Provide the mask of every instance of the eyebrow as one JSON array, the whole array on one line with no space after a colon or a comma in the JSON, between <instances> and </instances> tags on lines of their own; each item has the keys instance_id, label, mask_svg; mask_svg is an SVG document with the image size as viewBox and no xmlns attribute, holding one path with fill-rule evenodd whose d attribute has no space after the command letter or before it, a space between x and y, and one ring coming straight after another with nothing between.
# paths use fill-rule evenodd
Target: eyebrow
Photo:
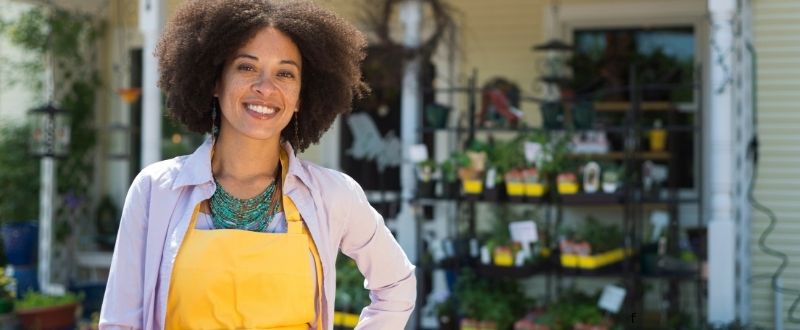
<instances>
[{"instance_id":1,"label":"eyebrow","mask_svg":"<svg viewBox=\"0 0 800 330\"><path fill-rule=\"evenodd\" d=\"M250 60L258 61L258 57L248 54L239 54L234 59L243 58L252 59ZM286 64L293 65L299 69L300 69L300 65L296 62L294 60L286 59L279 62L281 64Z\"/></svg>"}]
</instances>

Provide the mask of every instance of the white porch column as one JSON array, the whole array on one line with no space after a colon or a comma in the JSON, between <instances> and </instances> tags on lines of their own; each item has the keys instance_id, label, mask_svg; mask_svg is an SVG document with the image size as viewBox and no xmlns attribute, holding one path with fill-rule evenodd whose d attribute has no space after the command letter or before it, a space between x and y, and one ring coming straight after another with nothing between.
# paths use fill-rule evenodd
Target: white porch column
<instances>
[{"instance_id":1,"label":"white porch column","mask_svg":"<svg viewBox=\"0 0 800 330\"><path fill-rule=\"evenodd\" d=\"M142 105L141 146L142 150L141 163L142 168L150 164L161 160L161 134L162 104L160 91L157 86L158 76L158 64L154 54L156 45L163 26L165 7L164 0L139 0L139 28L143 36L143 66Z\"/></svg>"},{"instance_id":2,"label":"white porch column","mask_svg":"<svg viewBox=\"0 0 800 330\"><path fill-rule=\"evenodd\" d=\"M397 227L398 241L412 262L417 262L417 247L416 216L409 201L413 196L415 185L414 165L409 158L409 147L417 143L418 139L418 116L421 105L421 96L419 88L419 79L420 61L418 57L407 62L404 71L401 101L401 135L403 158L401 169L401 195L402 205L397 220ZM420 46L421 32L422 7L420 2L415 0L407 0L402 5L400 15L405 31L404 45L410 49L415 49Z\"/></svg>"},{"instance_id":3,"label":"white porch column","mask_svg":"<svg viewBox=\"0 0 800 330\"><path fill-rule=\"evenodd\" d=\"M736 319L736 229L733 198L734 178L733 95L732 73L734 61L733 46L734 32L733 25L736 9L736 0L709 0L708 4L712 27L710 37L710 91L710 105L707 118L710 146L708 155L710 200L708 227L708 323L730 323Z\"/></svg>"}]
</instances>

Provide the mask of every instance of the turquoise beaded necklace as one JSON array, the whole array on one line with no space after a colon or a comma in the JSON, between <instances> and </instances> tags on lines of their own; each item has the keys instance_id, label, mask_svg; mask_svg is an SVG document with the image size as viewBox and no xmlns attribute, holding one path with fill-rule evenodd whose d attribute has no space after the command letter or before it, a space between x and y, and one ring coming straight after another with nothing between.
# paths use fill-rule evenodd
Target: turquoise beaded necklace
<instances>
[{"instance_id":1,"label":"turquoise beaded necklace","mask_svg":"<svg viewBox=\"0 0 800 330\"><path fill-rule=\"evenodd\" d=\"M263 192L254 197L246 199L240 199L233 196L223 189L222 185L215 178L216 189L210 200L210 209L213 221L214 227L218 229L241 229L251 231L264 232L274 219L279 210L281 203L272 203L273 195L276 190L276 180L272 181Z\"/></svg>"}]
</instances>

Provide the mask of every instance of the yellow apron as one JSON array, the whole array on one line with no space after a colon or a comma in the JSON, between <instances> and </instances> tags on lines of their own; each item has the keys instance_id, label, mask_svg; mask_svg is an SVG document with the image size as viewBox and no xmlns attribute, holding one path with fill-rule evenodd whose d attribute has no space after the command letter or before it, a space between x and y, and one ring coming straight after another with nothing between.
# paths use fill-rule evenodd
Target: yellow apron
<instances>
[{"instance_id":1,"label":"yellow apron","mask_svg":"<svg viewBox=\"0 0 800 330\"><path fill-rule=\"evenodd\" d=\"M293 202L288 196L282 195L283 209L287 222L287 233L264 233L229 229L195 230L200 205L195 207L188 229L175 261L167 302L166 329L269 329L308 330L316 315L316 328L323 328L321 304L322 288L322 267L316 247ZM312 253L316 269L316 282L317 306L321 309L315 310L315 292L308 252ZM282 177L284 181L288 167L288 155L281 149Z\"/></svg>"}]
</instances>

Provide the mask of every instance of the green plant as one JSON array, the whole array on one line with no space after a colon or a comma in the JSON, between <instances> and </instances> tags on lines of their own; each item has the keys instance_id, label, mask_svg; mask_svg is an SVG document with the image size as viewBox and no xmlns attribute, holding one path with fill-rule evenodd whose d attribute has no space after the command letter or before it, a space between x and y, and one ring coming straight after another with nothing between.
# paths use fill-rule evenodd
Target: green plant
<instances>
[{"instance_id":1,"label":"green plant","mask_svg":"<svg viewBox=\"0 0 800 330\"><path fill-rule=\"evenodd\" d=\"M100 78L96 67L97 59L97 40L103 30L102 23L84 14L78 14L55 8L36 7L20 15L16 20L1 23L12 44L27 50L31 55L20 63L8 63L8 65L16 67L21 76L34 81L29 84L40 90L43 81L29 77L39 77L45 63L42 59L48 54L53 58L49 64L52 70L55 89L51 99L41 101L54 101L70 114L70 141L69 152L65 158L59 161L57 169L57 198L61 201L55 215L54 232L57 241L62 242L71 234L72 228L81 220L90 218L90 199L92 179L94 174L94 155L97 136L94 123L94 109Z\"/></svg>"},{"instance_id":2,"label":"green plant","mask_svg":"<svg viewBox=\"0 0 800 330\"><path fill-rule=\"evenodd\" d=\"M520 289L518 282L510 280L490 280L477 277L470 270L466 269L460 273L455 285L455 294L459 302L458 310L461 315L472 319L493 321L497 323L498 329L507 329L518 319L524 315L528 307L532 305L533 301L525 296Z\"/></svg>"},{"instance_id":3,"label":"green plant","mask_svg":"<svg viewBox=\"0 0 800 330\"><path fill-rule=\"evenodd\" d=\"M528 141L539 143L542 147L541 155L537 161L536 166L542 176L553 176L563 171L571 166L573 162L569 157L571 138L570 134L563 132L542 132L528 137Z\"/></svg>"},{"instance_id":4,"label":"green plant","mask_svg":"<svg viewBox=\"0 0 800 330\"><path fill-rule=\"evenodd\" d=\"M536 323L549 325L555 330L572 330L576 323L593 324L600 324L604 319L603 314L595 304L599 297L598 295L588 295L584 293L572 290L562 295L557 302L547 306L547 310L544 315L537 319Z\"/></svg>"},{"instance_id":5,"label":"green plant","mask_svg":"<svg viewBox=\"0 0 800 330\"><path fill-rule=\"evenodd\" d=\"M39 186L36 182L40 176L40 167L36 158L30 155L28 144L31 135L28 126L3 125L0 129L0 188L0 223L7 223L33 220L37 218L39 203Z\"/></svg>"},{"instance_id":6,"label":"green plant","mask_svg":"<svg viewBox=\"0 0 800 330\"><path fill-rule=\"evenodd\" d=\"M432 178L436 168L436 164L434 160L429 159L416 163L416 171L418 180L424 182L429 182Z\"/></svg>"},{"instance_id":7,"label":"green plant","mask_svg":"<svg viewBox=\"0 0 800 330\"><path fill-rule=\"evenodd\" d=\"M359 311L369 304L369 300L368 291L363 286L364 278L357 267L355 261L341 254L337 259L336 266L336 278L337 286L335 304L336 310L348 312Z\"/></svg>"},{"instance_id":8,"label":"green plant","mask_svg":"<svg viewBox=\"0 0 800 330\"><path fill-rule=\"evenodd\" d=\"M620 248L624 241L624 235L618 226L613 225L602 225L596 218L589 216L586 220L579 233L579 237L589 243L591 246L593 255L594 254L605 252L616 248Z\"/></svg>"},{"instance_id":9,"label":"green plant","mask_svg":"<svg viewBox=\"0 0 800 330\"><path fill-rule=\"evenodd\" d=\"M488 153L489 162L498 170L498 178L502 178L502 175L512 170L524 168L527 162L524 156L523 147L524 139L520 136L511 140L505 141L496 141L490 145Z\"/></svg>"},{"instance_id":10,"label":"green plant","mask_svg":"<svg viewBox=\"0 0 800 330\"><path fill-rule=\"evenodd\" d=\"M68 292L63 295L49 295L37 292L29 291L23 295L22 299L18 300L15 305L15 309L20 311L37 308L42 308L63 305L80 302L83 298L81 294L79 294Z\"/></svg>"}]
</instances>

